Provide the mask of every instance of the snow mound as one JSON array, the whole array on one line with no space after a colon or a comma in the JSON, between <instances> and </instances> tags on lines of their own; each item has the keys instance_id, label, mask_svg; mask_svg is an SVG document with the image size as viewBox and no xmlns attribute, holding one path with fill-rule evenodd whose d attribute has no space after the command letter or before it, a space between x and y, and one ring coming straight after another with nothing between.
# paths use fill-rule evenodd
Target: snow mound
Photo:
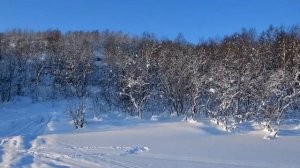
<instances>
[{"instance_id":1,"label":"snow mound","mask_svg":"<svg viewBox=\"0 0 300 168\"><path fill-rule=\"evenodd\" d=\"M153 117L152 115L150 120L153 121L158 121L158 116L157 115L153 115Z\"/></svg>"},{"instance_id":2,"label":"snow mound","mask_svg":"<svg viewBox=\"0 0 300 168\"><path fill-rule=\"evenodd\" d=\"M130 148L125 151L127 154L136 154L146 152L150 150L148 147L128 147Z\"/></svg>"},{"instance_id":3,"label":"snow mound","mask_svg":"<svg viewBox=\"0 0 300 168\"><path fill-rule=\"evenodd\" d=\"M54 104L42 102L33 104L29 101L23 100L15 104L5 104L0 107L1 116L0 121L0 167L80 167L84 168L97 167L153 167L176 168L187 167L191 168L206 167L218 168L245 167L299 167L300 131L299 120L283 121L277 135L274 130L263 130L266 123L250 122L238 123L238 134L235 130L234 135L228 133L231 128L236 130L231 120L225 124L224 120L210 119L194 119L183 116L177 117L176 112L173 117L167 112L151 117L152 121L133 117L119 111L105 112L95 118L93 115L87 116L85 127L76 131L71 120L64 110L66 101L56 102ZM261 138L266 135L265 139L273 139L279 137L277 141L266 141Z\"/></svg>"},{"instance_id":4,"label":"snow mound","mask_svg":"<svg viewBox=\"0 0 300 168\"><path fill-rule=\"evenodd\" d=\"M187 122L191 124L197 124L198 123L197 120L196 120L191 117L190 117L186 119Z\"/></svg>"},{"instance_id":5,"label":"snow mound","mask_svg":"<svg viewBox=\"0 0 300 168\"><path fill-rule=\"evenodd\" d=\"M212 88L211 89L210 87L209 92L214 93L216 92L216 90Z\"/></svg>"},{"instance_id":6,"label":"snow mound","mask_svg":"<svg viewBox=\"0 0 300 168\"><path fill-rule=\"evenodd\" d=\"M267 135L264 137L264 139L271 140L276 138L277 136L278 130L274 131L272 131Z\"/></svg>"}]
</instances>

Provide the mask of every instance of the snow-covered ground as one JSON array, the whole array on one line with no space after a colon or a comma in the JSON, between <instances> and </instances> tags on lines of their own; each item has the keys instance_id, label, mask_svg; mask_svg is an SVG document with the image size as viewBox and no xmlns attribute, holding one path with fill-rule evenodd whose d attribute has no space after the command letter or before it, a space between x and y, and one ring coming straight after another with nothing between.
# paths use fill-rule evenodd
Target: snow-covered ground
<instances>
[{"instance_id":1,"label":"snow-covered ground","mask_svg":"<svg viewBox=\"0 0 300 168\"><path fill-rule=\"evenodd\" d=\"M97 119L88 119L84 128L75 130L68 116L65 112L65 105L63 101L58 103L40 103L32 104L30 100L23 98L14 103L0 105L0 167L34 167L38 168L47 167L54 167L63 168L67 167L90 168L96 167L129 168L140 168L144 167L163 168L207 167L214 168L254 167L267 168L300 168L300 129L299 122L292 122L284 126L277 139L270 140L264 139L266 132L262 131L255 123L246 123L239 125L234 133L228 133L207 120L193 121L184 121L180 118L165 118L155 117L151 120L142 120L125 116L116 112L108 113Z\"/></svg>"}]
</instances>

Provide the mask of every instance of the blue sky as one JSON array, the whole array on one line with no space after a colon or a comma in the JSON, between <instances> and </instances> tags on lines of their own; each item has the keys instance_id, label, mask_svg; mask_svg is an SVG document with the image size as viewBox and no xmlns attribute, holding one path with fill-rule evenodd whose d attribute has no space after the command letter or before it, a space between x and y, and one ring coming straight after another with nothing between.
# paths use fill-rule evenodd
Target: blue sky
<instances>
[{"instance_id":1,"label":"blue sky","mask_svg":"<svg viewBox=\"0 0 300 168\"><path fill-rule=\"evenodd\" d=\"M259 32L265 29L271 24L278 26L282 25L286 27L293 25L300 24L300 0L199 0L0 0L0 31L5 31L14 28L21 28L33 30L44 30L57 28L63 31L74 30L103 30L107 29L115 31L121 31L132 34L138 35L146 31L154 33L159 37L164 38L173 38L180 32L184 35L186 39L192 42L198 42L199 39L204 39L218 37L238 31L242 28L254 28Z\"/></svg>"}]
</instances>

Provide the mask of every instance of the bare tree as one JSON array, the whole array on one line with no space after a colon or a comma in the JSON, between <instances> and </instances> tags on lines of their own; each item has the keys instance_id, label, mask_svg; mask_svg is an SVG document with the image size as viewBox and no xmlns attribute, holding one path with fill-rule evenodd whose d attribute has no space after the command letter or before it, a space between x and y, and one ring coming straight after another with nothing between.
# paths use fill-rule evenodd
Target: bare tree
<instances>
[{"instance_id":1,"label":"bare tree","mask_svg":"<svg viewBox=\"0 0 300 168\"><path fill-rule=\"evenodd\" d=\"M191 64L192 60L191 58L192 53L189 46L182 41L178 41L174 43L170 41L166 41L162 43L159 55L160 56L158 64L159 70L160 84L162 88L162 94L169 102L172 108L173 112L175 112L178 116L184 113L184 108L185 102L187 98L188 91L191 86L191 82L190 81L193 71Z\"/></svg>"}]
</instances>

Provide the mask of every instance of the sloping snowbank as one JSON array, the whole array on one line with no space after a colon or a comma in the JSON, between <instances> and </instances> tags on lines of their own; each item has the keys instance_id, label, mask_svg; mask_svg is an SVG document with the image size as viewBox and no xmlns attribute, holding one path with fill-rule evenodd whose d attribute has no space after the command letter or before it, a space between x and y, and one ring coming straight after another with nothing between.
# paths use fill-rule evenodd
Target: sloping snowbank
<instances>
[{"instance_id":1,"label":"sloping snowbank","mask_svg":"<svg viewBox=\"0 0 300 168\"><path fill-rule=\"evenodd\" d=\"M156 116L151 120L141 120L137 118L127 116L118 112L111 112L103 114L97 118L88 118L84 128L76 130L65 111L65 102L63 101L54 104L50 103L41 103L33 104L29 101L23 100L19 102L0 106L0 167L74 167L82 168L105 167L125 167L129 168L148 167L180 168L185 167L210 167L214 168L253 167L293 167L298 168L300 164L300 135L299 122L286 122L278 134L279 138L270 141L263 139L265 132L254 123L249 122L238 125L234 133L225 132L220 125L213 124L210 120L197 121L189 118L162 118Z\"/></svg>"}]
</instances>

